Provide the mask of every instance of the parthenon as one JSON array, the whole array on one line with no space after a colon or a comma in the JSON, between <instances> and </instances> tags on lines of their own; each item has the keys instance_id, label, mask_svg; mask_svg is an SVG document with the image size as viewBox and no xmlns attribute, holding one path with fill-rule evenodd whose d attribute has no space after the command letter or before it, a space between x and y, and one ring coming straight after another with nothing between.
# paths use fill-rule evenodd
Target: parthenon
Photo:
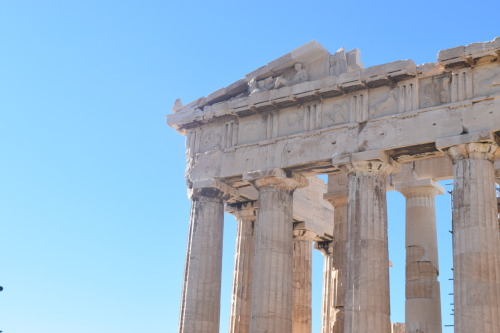
<instances>
[{"instance_id":1,"label":"parthenon","mask_svg":"<svg viewBox=\"0 0 500 333\"><path fill-rule=\"evenodd\" d=\"M437 62L417 65L410 59L364 68L358 51L341 49L332 54L314 40L259 68L232 84L186 105L177 99L167 124L186 137L186 178L189 196L192 202L178 333L219 333L223 220L225 211L235 216L238 223L229 333L311 333L311 252L316 249L324 255L322 333L388 333L392 332L437 333L442 331L441 308L436 229L435 197L445 191L436 181L453 178L453 255L454 331L458 333L500 333L500 235L495 186L500 167L500 36L493 40L439 51ZM406 199L406 284L405 323L391 325L390 314L386 191L399 191ZM327 185L316 175L328 175Z\"/></svg>"}]
</instances>

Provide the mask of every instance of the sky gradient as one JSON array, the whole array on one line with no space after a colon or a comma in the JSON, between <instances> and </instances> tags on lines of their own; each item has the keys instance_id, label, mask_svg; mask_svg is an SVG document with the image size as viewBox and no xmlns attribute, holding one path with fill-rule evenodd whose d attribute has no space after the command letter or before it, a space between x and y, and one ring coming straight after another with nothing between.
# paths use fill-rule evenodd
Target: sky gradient
<instances>
[{"instance_id":1,"label":"sky gradient","mask_svg":"<svg viewBox=\"0 0 500 333\"><path fill-rule=\"evenodd\" d=\"M366 67L403 59L412 59L418 64L435 61L438 50L493 39L500 34L498 23L499 1L486 0L478 4L452 1L384 2L360 1L353 4L346 1L183 1L18 1L0 2L0 224L0 285L5 288L0 294L0 329L5 333L95 333L176 333L190 208L184 181L185 156L184 138L164 123L177 97L186 104L232 83L251 71L312 40L316 40L333 53L340 47L361 49L361 60ZM388 195L390 238L392 321L404 321L404 198L391 191ZM443 324L452 324L450 313L451 274L450 197L444 194L437 199L438 229L443 311ZM236 227L235 219L226 215L224 249L221 332L227 332ZM322 256L315 250L313 288L314 332L319 332L321 292Z\"/></svg>"}]
</instances>

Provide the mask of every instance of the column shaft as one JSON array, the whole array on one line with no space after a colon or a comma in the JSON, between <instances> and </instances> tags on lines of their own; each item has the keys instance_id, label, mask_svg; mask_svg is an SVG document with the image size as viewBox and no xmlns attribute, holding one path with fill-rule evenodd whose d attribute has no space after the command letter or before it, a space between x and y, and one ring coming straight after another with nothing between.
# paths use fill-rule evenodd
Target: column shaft
<instances>
[{"instance_id":1,"label":"column shaft","mask_svg":"<svg viewBox=\"0 0 500 333\"><path fill-rule=\"evenodd\" d=\"M454 283L455 333L473 332L490 333L500 332L500 238L496 202L494 168L492 161L494 152L497 147L491 144L470 143L449 148L448 153L453 160L454 166L453 227L454 269Z\"/></svg>"},{"instance_id":2,"label":"column shaft","mask_svg":"<svg viewBox=\"0 0 500 333\"><path fill-rule=\"evenodd\" d=\"M255 226L255 251L253 273L253 282L250 327L250 333L290 333L292 329L292 311L293 227L292 219L293 213L292 192L301 184L293 178L269 176L255 179L253 182L259 192L259 211ZM281 170L271 172L284 174Z\"/></svg>"},{"instance_id":3,"label":"column shaft","mask_svg":"<svg viewBox=\"0 0 500 333\"><path fill-rule=\"evenodd\" d=\"M256 218L256 202L249 202L247 203L227 206L226 210L235 216L238 222L235 255L235 262L233 280L233 286L229 333L249 333L251 296L252 290L252 272L254 252L254 225Z\"/></svg>"},{"instance_id":4,"label":"column shaft","mask_svg":"<svg viewBox=\"0 0 500 333\"><path fill-rule=\"evenodd\" d=\"M440 285L438 281L439 270L436 226L435 195L445 193L441 186L428 179L424 179L396 185L396 189L406 197L406 297L405 310L406 332L411 333L425 332L434 333L442 333L440 291Z\"/></svg>"},{"instance_id":5,"label":"column shaft","mask_svg":"<svg viewBox=\"0 0 500 333\"><path fill-rule=\"evenodd\" d=\"M324 269L323 294L322 333L344 333L344 288L346 276L346 249L347 227L347 218L348 212L347 207L348 199L347 192L338 195L340 194L329 193L325 194L325 198L331 203L334 208L333 235L333 240L328 246L322 249L325 262Z\"/></svg>"},{"instance_id":6,"label":"column shaft","mask_svg":"<svg viewBox=\"0 0 500 333\"><path fill-rule=\"evenodd\" d=\"M333 199L334 211L334 233L332 259L333 273L332 271L333 283L333 311L332 315L333 325L333 329L330 333L344 333L344 316L345 318L344 304L346 272L347 257L346 253L347 239L348 196Z\"/></svg>"},{"instance_id":7,"label":"column shaft","mask_svg":"<svg viewBox=\"0 0 500 333\"><path fill-rule=\"evenodd\" d=\"M317 244L317 249L321 251L324 257L323 279L322 294L322 320L321 333L330 333L332 332L335 319L334 311L335 283L336 279L334 275L333 256L332 257L333 246L333 242L322 242Z\"/></svg>"},{"instance_id":8,"label":"column shaft","mask_svg":"<svg viewBox=\"0 0 500 333\"><path fill-rule=\"evenodd\" d=\"M297 235L293 241L293 283L292 306L292 333L311 333L312 326L312 307L311 303L312 291L312 244L310 240L299 235ZM302 230L294 231L294 235L297 232L301 232Z\"/></svg>"},{"instance_id":9,"label":"column shaft","mask_svg":"<svg viewBox=\"0 0 500 333\"><path fill-rule=\"evenodd\" d=\"M389 297L389 273L387 225L385 170L390 171L390 166L380 162L354 162L354 168L349 177L349 197L347 239L347 270L345 292L345 309L344 332L349 333L357 333L372 332L387 333L391 331Z\"/></svg>"},{"instance_id":10,"label":"column shaft","mask_svg":"<svg viewBox=\"0 0 500 333\"><path fill-rule=\"evenodd\" d=\"M206 194L211 196L197 195L192 197L192 202L185 271L180 314L179 333L219 333L220 298L221 280L222 252L223 228L223 202L220 194L217 190L209 189Z\"/></svg>"},{"instance_id":11,"label":"column shaft","mask_svg":"<svg viewBox=\"0 0 500 333\"><path fill-rule=\"evenodd\" d=\"M260 207L255 230L256 238L253 277L254 284L252 295L250 332L255 333L267 332L280 333L289 333L292 329L291 321L292 307L291 299L292 293L292 254L293 248L292 239L293 235L292 212L292 193L284 189L267 188L260 190L259 195Z\"/></svg>"}]
</instances>

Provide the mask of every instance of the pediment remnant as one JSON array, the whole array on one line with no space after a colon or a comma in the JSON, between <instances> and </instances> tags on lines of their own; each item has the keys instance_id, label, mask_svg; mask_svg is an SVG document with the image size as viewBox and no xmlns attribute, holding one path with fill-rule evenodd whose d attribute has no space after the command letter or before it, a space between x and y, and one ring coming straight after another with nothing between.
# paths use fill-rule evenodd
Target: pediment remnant
<instances>
[{"instance_id":1,"label":"pediment remnant","mask_svg":"<svg viewBox=\"0 0 500 333\"><path fill-rule=\"evenodd\" d=\"M176 102L173 108L173 112L181 111L191 109L201 108L222 102L250 96L259 93L291 86L310 81L314 81L331 76L338 76L344 73L358 71L364 67L360 60L360 51L356 49L346 52L344 48L339 49L336 53L331 54L316 41L312 41L259 68L245 75L245 78L239 80L228 86L218 90L207 96L198 99L184 106Z\"/></svg>"}]
</instances>

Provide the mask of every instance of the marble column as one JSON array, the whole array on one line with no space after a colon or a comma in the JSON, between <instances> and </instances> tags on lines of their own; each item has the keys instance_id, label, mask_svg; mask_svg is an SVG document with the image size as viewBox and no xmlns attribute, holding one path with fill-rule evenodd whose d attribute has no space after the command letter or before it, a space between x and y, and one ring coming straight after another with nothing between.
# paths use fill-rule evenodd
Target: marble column
<instances>
[{"instance_id":1,"label":"marble column","mask_svg":"<svg viewBox=\"0 0 500 333\"><path fill-rule=\"evenodd\" d=\"M492 162L497 145L489 143L466 143L448 147L445 151L453 161L454 182L453 199L453 239L454 261L454 295L455 333L479 332L484 333L495 333L500 332L500 236L498 222L494 167Z\"/></svg>"},{"instance_id":2,"label":"marble column","mask_svg":"<svg viewBox=\"0 0 500 333\"><path fill-rule=\"evenodd\" d=\"M191 191L190 195L192 202L186 259L184 281L181 302L181 307L179 325L179 333L219 333L220 298L221 280L222 253L224 213L223 201L224 193L216 188L198 188Z\"/></svg>"},{"instance_id":3,"label":"marble column","mask_svg":"<svg viewBox=\"0 0 500 333\"><path fill-rule=\"evenodd\" d=\"M259 211L255 226L255 245L253 273L252 279L253 281L250 326L250 333L290 333L292 329L292 280L293 258L293 210L292 194L297 187L306 185L308 180L299 176L288 177L284 171L277 169L249 173L247 177L258 190Z\"/></svg>"},{"instance_id":4,"label":"marble column","mask_svg":"<svg viewBox=\"0 0 500 333\"><path fill-rule=\"evenodd\" d=\"M425 332L432 333L442 333L440 292L438 256L436 225L435 196L444 193L444 188L430 179L421 179L395 185L396 189L406 197L406 297L405 310L406 332L411 333Z\"/></svg>"},{"instance_id":5,"label":"marble column","mask_svg":"<svg viewBox=\"0 0 500 333\"><path fill-rule=\"evenodd\" d=\"M323 242L317 242L314 247L323 254L324 260L323 272L322 299L322 305L321 316L322 322L321 329L321 333L328 333L333 332L333 327L335 320L334 305L335 285L336 277L334 276L333 255L333 241L327 241Z\"/></svg>"},{"instance_id":6,"label":"marble column","mask_svg":"<svg viewBox=\"0 0 500 333\"><path fill-rule=\"evenodd\" d=\"M235 260L233 280L233 285L229 333L249 333L250 312L252 285L252 271L254 252L254 226L257 216L257 202L251 201L252 202L239 203L226 206L226 211L236 217L238 225L235 252Z\"/></svg>"},{"instance_id":7,"label":"marble column","mask_svg":"<svg viewBox=\"0 0 500 333\"><path fill-rule=\"evenodd\" d=\"M344 306L345 311L344 332L349 333L362 333L366 332L389 333L391 329L390 316L388 247L387 230L386 183L386 178L392 167L389 163L378 161L353 161L349 166L349 191L347 237L347 261Z\"/></svg>"},{"instance_id":8,"label":"marble column","mask_svg":"<svg viewBox=\"0 0 500 333\"><path fill-rule=\"evenodd\" d=\"M333 240L328 251L325 251L325 270L330 270L330 272L325 272L325 280L328 274L330 280L328 289L324 290L323 309L327 309L323 319L322 333L344 333L344 288L346 276L346 249L347 233L348 197L347 192L338 192L336 193L329 193L325 194L325 198L331 203L334 208L334 217Z\"/></svg>"},{"instance_id":9,"label":"marble column","mask_svg":"<svg viewBox=\"0 0 500 333\"><path fill-rule=\"evenodd\" d=\"M293 273L292 306L292 333L311 333L312 327L312 243L313 233L306 230L293 230Z\"/></svg>"}]
</instances>

